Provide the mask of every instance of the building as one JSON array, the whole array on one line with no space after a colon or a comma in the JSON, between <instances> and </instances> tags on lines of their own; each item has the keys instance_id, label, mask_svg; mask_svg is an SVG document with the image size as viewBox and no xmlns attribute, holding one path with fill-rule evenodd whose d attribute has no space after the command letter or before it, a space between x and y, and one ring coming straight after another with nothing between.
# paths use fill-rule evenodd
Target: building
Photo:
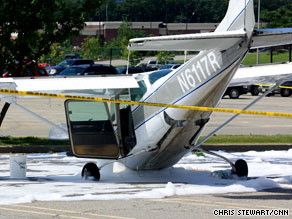
<instances>
[{"instance_id":1,"label":"building","mask_svg":"<svg viewBox=\"0 0 292 219\"><path fill-rule=\"evenodd\" d=\"M131 22L132 28L134 30L144 31L145 35L159 36L163 35L184 34L195 33L210 32L214 31L219 23L168 23L166 24L162 22ZM118 34L118 29L123 22L102 22L86 22L86 25L83 30L80 37L72 38L72 44L75 46L80 46L83 41L88 37L94 37L99 36L107 42L109 42L116 38Z\"/></svg>"}]
</instances>

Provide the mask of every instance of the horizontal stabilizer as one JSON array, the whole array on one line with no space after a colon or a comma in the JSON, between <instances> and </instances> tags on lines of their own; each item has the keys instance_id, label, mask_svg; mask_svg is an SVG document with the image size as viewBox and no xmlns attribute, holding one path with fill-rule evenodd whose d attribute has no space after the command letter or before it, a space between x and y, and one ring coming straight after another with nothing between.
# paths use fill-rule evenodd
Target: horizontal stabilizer
<instances>
[{"instance_id":1,"label":"horizontal stabilizer","mask_svg":"<svg viewBox=\"0 0 292 219\"><path fill-rule=\"evenodd\" d=\"M253 40L251 47L251 49L260 48L270 47L284 45L292 44L292 28L280 28L276 29L262 29L256 30L254 31Z\"/></svg>"},{"instance_id":2,"label":"horizontal stabilizer","mask_svg":"<svg viewBox=\"0 0 292 219\"><path fill-rule=\"evenodd\" d=\"M129 50L140 51L153 51L151 50L158 51L200 51L204 50L217 49L222 50L228 48L240 39L245 37L245 32L241 30L237 31L230 31L214 33L214 32L210 33L190 34L176 35L155 37L137 38L130 40L130 44L128 48Z\"/></svg>"}]
</instances>

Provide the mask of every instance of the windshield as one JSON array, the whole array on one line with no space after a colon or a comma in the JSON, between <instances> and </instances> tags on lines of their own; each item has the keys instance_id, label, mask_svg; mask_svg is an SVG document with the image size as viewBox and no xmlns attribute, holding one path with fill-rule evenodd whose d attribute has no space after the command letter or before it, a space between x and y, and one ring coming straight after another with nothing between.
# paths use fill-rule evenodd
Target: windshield
<instances>
[{"instance_id":1,"label":"windshield","mask_svg":"<svg viewBox=\"0 0 292 219\"><path fill-rule=\"evenodd\" d=\"M84 70L84 68L80 67L72 67L68 68L62 71L59 75L78 75L82 74L82 73Z\"/></svg>"},{"instance_id":2,"label":"windshield","mask_svg":"<svg viewBox=\"0 0 292 219\"><path fill-rule=\"evenodd\" d=\"M173 70L162 70L154 72L153 73L149 75L149 81L152 85L153 84L158 80L171 72Z\"/></svg>"},{"instance_id":3,"label":"windshield","mask_svg":"<svg viewBox=\"0 0 292 219\"><path fill-rule=\"evenodd\" d=\"M58 66L62 67L66 67L71 66L74 61L75 60L64 60L64 61L58 64Z\"/></svg>"}]
</instances>

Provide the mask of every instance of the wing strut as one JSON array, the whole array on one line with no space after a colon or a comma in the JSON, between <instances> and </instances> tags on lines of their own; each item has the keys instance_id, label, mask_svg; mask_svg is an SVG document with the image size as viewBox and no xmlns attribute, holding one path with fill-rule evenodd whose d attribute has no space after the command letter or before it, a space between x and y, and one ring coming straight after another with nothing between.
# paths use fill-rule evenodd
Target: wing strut
<instances>
[{"instance_id":1,"label":"wing strut","mask_svg":"<svg viewBox=\"0 0 292 219\"><path fill-rule=\"evenodd\" d=\"M12 103L11 101L11 105L15 106L25 112L42 121L53 127L54 127L59 130L66 133L66 134L68 133L67 130L64 129L51 122L43 117L42 117L26 108L18 104L13 101Z\"/></svg>"},{"instance_id":2,"label":"wing strut","mask_svg":"<svg viewBox=\"0 0 292 219\"><path fill-rule=\"evenodd\" d=\"M243 160L239 160L234 163L232 161L225 157L210 151L204 149L200 147L200 146L216 133L218 131L224 127L240 115L241 114L236 114L233 116L228 120L220 126L213 131L198 143L194 145L193 143L189 146L188 147L188 148L192 148L199 151L215 156L224 160L229 163L232 169L232 173L237 175L240 176L247 176L248 172L248 170L247 163ZM279 82L274 86L268 90L262 95L257 98L248 105L242 109L246 110L265 97L274 90L281 84L285 81L283 80Z\"/></svg>"},{"instance_id":3,"label":"wing strut","mask_svg":"<svg viewBox=\"0 0 292 219\"><path fill-rule=\"evenodd\" d=\"M236 114L233 116L217 128L208 135L198 143L195 145L194 146L196 150L199 147L210 138L217 132L228 124L240 115L241 114ZM267 95L273 91L285 81L286 80L282 80L275 85L269 89L263 94L257 98L248 105L241 110L246 110L255 104L263 98L267 96Z\"/></svg>"},{"instance_id":4,"label":"wing strut","mask_svg":"<svg viewBox=\"0 0 292 219\"><path fill-rule=\"evenodd\" d=\"M5 102L5 104L2 109L0 117L0 128L1 126L3 121L10 106L10 103Z\"/></svg>"}]
</instances>

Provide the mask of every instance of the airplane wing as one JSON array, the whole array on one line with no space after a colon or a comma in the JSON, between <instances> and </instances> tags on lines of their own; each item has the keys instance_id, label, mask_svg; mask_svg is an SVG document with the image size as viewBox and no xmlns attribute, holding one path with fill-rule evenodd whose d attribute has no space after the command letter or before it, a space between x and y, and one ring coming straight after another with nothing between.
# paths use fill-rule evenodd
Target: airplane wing
<instances>
[{"instance_id":1,"label":"airplane wing","mask_svg":"<svg viewBox=\"0 0 292 219\"><path fill-rule=\"evenodd\" d=\"M229 31L217 33L214 32L210 33L188 34L180 35L162 36L156 37L136 38L130 40L130 44L128 48L129 50L138 51L156 50L161 51L197 51L213 49L225 49L241 38L245 37L246 33L242 30L238 31Z\"/></svg>"},{"instance_id":2,"label":"airplane wing","mask_svg":"<svg viewBox=\"0 0 292 219\"><path fill-rule=\"evenodd\" d=\"M288 80L292 80L292 63L282 63L280 64L272 64L260 65L254 66L240 67L237 71L229 85L230 86L252 85L255 84L274 84L281 81L285 80L290 81Z\"/></svg>"},{"instance_id":3,"label":"airplane wing","mask_svg":"<svg viewBox=\"0 0 292 219\"><path fill-rule=\"evenodd\" d=\"M102 90L119 90L127 88L138 88L139 86L134 76L130 75L116 75L114 76L99 76L65 77L51 77L29 78L0 78L0 89L7 89L25 91L34 91L52 93L60 93L73 94L77 93L92 94L100 94Z\"/></svg>"},{"instance_id":4,"label":"airplane wing","mask_svg":"<svg viewBox=\"0 0 292 219\"><path fill-rule=\"evenodd\" d=\"M254 31L253 39L253 43L251 45L251 49L269 47L284 45L292 44L292 28L277 28L275 29L259 29Z\"/></svg>"}]
</instances>

